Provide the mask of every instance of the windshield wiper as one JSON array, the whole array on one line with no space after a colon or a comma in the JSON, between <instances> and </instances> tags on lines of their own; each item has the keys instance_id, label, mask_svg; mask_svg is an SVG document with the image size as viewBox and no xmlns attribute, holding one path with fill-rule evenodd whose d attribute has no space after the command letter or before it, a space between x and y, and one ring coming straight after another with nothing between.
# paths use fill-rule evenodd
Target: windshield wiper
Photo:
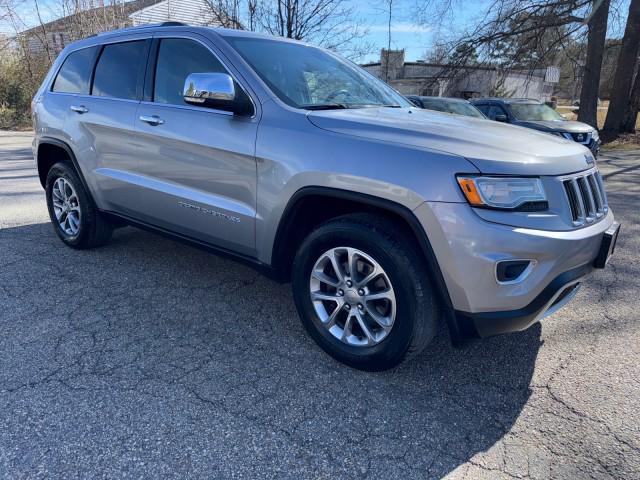
<instances>
[{"instance_id":1,"label":"windshield wiper","mask_svg":"<svg viewBox=\"0 0 640 480\"><path fill-rule=\"evenodd\" d=\"M302 105L301 108L309 110L324 110L341 109L345 109L349 108L346 104L336 103L334 104L320 104L306 105Z\"/></svg>"},{"instance_id":2,"label":"windshield wiper","mask_svg":"<svg viewBox=\"0 0 640 480\"><path fill-rule=\"evenodd\" d=\"M326 110L339 109L362 108L401 108L401 105L391 104L353 104L334 103L330 104L321 104L303 105L300 107L309 110Z\"/></svg>"},{"instance_id":3,"label":"windshield wiper","mask_svg":"<svg viewBox=\"0 0 640 480\"><path fill-rule=\"evenodd\" d=\"M353 107L360 108L399 108L403 107L401 105L393 104L354 104Z\"/></svg>"}]
</instances>

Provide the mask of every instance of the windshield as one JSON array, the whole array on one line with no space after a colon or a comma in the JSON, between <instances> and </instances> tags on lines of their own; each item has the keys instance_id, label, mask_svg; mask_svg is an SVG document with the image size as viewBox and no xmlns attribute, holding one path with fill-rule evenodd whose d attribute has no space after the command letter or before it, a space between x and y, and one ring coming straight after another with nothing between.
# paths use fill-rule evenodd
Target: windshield
<instances>
[{"instance_id":1,"label":"windshield","mask_svg":"<svg viewBox=\"0 0 640 480\"><path fill-rule=\"evenodd\" d=\"M478 109L469 103L458 101L450 101L442 99L444 100L423 100L425 108L449 113L481 118L486 118Z\"/></svg>"},{"instance_id":2,"label":"windshield","mask_svg":"<svg viewBox=\"0 0 640 480\"><path fill-rule=\"evenodd\" d=\"M562 121L566 119L563 117L554 110L548 106L543 104L520 104L514 103L510 105L513 114L518 120L531 121Z\"/></svg>"},{"instance_id":3,"label":"windshield","mask_svg":"<svg viewBox=\"0 0 640 480\"><path fill-rule=\"evenodd\" d=\"M376 106L407 107L411 106L407 101L392 89L363 70L351 63L320 49L300 44L273 40L228 36L227 40L242 56L269 87L282 101L295 108L315 109L334 108L355 108Z\"/></svg>"}]
</instances>

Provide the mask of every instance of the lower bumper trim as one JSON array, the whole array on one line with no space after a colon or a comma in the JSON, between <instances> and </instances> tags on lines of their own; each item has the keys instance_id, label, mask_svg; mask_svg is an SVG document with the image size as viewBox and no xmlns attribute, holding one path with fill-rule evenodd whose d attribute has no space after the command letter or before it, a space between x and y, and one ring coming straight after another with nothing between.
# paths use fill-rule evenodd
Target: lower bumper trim
<instances>
[{"instance_id":1,"label":"lower bumper trim","mask_svg":"<svg viewBox=\"0 0 640 480\"><path fill-rule=\"evenodd\" d=\"M591 272L594 268L592 264L587 264L562 273L550 282L540 294L529 305L517 310L473 313L455 310L455 318L458 325L460 334L465 338L482 338L507 333L524 330L545 316L554 312L566 304L576 293L581 279Z\"/></svg>"}]
</instances>

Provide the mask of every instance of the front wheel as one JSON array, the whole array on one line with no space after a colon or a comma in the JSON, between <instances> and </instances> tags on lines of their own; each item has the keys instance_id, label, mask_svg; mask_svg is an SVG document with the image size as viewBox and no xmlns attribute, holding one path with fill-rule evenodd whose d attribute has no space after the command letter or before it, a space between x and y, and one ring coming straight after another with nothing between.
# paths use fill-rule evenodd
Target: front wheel
<instances>
[{"instance_id":1,"label":"front wheel","mask_svg":"<svg viewBox=\"0 0 640 480\"><path fill-rule=\"evenodd\" d=\"M310 234L298 250L293 266L293 291L297 308L306 330L325 351L338 360L355 368L372 371L384 370L395 366L424 349L435 335L437 322L437 308L434 294L422 256L413 241L393 222L367 214L357 214L337 218L326 223Z\"/></svg>"}]
</instances>

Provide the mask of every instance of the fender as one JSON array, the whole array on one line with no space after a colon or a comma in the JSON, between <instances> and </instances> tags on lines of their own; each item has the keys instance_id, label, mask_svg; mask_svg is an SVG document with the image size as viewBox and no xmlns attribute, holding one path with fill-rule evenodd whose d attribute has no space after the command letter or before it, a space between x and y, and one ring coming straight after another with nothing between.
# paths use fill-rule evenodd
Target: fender
<instances>
[{"instance_id":1,"label":"fender","mask_svg":"<svg viewBox=\"0 0 640 480\"><path fill-rule=\"evenodd\" d=\"M468 332L461 331L441 270L427 234L418 220L410 209L396 202L362 193L343 190L327 187L310 186L301 188L291 197L284 211L277 230L272 253L272 266L279 269L285 255L285 239L290 228L294 228L295 210L299 202L306 197L313 196L326 197L364 204L380 210L384 210L402 219L408 224L419 244L424 257L444 314L453 344L461 344L463 340L469 337Z\"/></svg>"}]
</instances>

